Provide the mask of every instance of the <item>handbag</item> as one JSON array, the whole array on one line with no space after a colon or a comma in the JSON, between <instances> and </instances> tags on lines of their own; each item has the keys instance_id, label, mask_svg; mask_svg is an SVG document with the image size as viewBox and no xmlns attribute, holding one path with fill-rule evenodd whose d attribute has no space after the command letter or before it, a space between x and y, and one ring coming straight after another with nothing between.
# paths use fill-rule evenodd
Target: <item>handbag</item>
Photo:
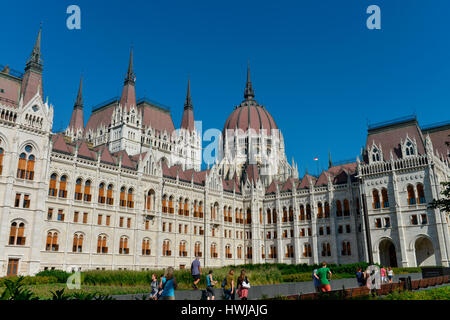
<instances>
[{"instance_id":1,"label":"handbag","mask_svg":"<svg viewBox=\"0 0 450 320\"><path fill-rule=\"evenodd\" d=\"M243 288L249 289L250 288L250 284L247 282L243 281L241 285Z\"/></svg>"}]
</instances>

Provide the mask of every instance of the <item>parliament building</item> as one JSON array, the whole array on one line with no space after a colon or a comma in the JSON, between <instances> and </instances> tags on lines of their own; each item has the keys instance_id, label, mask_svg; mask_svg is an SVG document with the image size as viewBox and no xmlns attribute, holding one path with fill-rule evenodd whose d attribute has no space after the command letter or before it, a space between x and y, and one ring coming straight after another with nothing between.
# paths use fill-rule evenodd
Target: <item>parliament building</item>
<instances>
[{"instance_id":1,"label":"parliament building","mask_svg":"<svg viewBox=\"0 0 450 320\"><path fill-rule=\"evenodd\" d=\"M176 128L168 108L147 98L137 99L132 50L121 96L94 107L86 124L83 115L83 83L81 79L69 124L63 132L52 132L55 108L44 99L42 78L41 35L41 30L22 74L6 66L0 67L0 276L21 274L32 275L42 270L147 270L169 267L188 268L194 257L199 256L203 266L214 267L252 263L312 264L322 262L344 264L368 260L368 233L374 260L386 266L411 267L429 265L450 265L449 213L428 207L430 202L441 197L442 182L450 181L450 122L422 127L414 116L369 126L365 146L355 153L355 161L333 163L330 155L328 168L316 176L307 173L300 177L296 162L287 162L283 136L268 108L257 103L248 68L243 102L233 108L223 127L217 159L202 170L202 135L196 128L189 81L180 127ZM368 217L366 230L364 206Z\"/></svg>"}]
</instances>

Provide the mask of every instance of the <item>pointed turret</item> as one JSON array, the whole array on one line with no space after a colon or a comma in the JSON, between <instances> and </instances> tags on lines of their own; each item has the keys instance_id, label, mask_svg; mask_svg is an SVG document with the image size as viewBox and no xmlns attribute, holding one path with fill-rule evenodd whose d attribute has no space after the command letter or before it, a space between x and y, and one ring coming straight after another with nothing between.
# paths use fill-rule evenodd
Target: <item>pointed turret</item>
<instances>
[{"instance_id":1,"label":"pointed turret","mask_svg":"<svg viewBox=\"0 0 450 320\"><path fill-rule=\"evenodd\" d=\"M40 46L41 48L41 39L42 25L41 25L31 54L27 62L25 69L25 73L23 77L22 87L20 96L23 100L22 105L26 105L39 91L39 93L42 99L43 97L42 79L43 63L42 65Z\"/></svg>"},{"instance_id":2,"label":"pointed turret","mask_svg":"<svg viewBox=\"0 0 450 320\"><path fill-rule=\"evenodd\" d=\"M245 100L253 100L255 96L254 90L253 90L251 81L250 76L250 69L249 64L248 62L247 73L247 78L246 87L244 93Z\"/></svg>"},{"instance_id":3,"label":"pointed turret","mask_svg":"<svg viewBox=\"0 0 450 320\"><path fill-rule=\"evenodd\" d=\"M76 137L78 132L81 130L81 134L83 132L84 128L83 106L82 92L83 80L82 76L81 75L79 88L76 100L74 106L71 118L68 129L69 132L71 130L72 134L73 132L73 137Z\"/></svg>"},{"instance_id":4,"label":"pointed turret","mask_svg":"<svg viewBox=\"0 0 450 320\"><path fill-rule=\"evenodd\" d=\"M193 107L191 98L190 87L190 81L188 78L187 93L186 99L185 101L183 115L181 124L181 128L184 129L191 131L194 131L195 127L194 118Z\"/></svg>"},{"instance_id":5,"label":"pointed turret","mask_svg":"<svg viewBox=\"0 0 450 320\"><path fill-rule=\"evenodd\" d=\"M330 168L334 165L332 165L331 153L329 150L329 161L328 168Z\"/></svg>"},{"instance_id":6,"label":"pointed turret","mask_svg":"<svg viewBox=\"0 0 450 320\"><path fill-rule=\"evenodd\" d=\"M130 53L128 70L126 76L122 93L120 101L120 104L124 107L127 112L131 109L131 106L136 106L135 82L135 75L133 71L133 50L131 47Z\"/></svg>"}]
</instances>

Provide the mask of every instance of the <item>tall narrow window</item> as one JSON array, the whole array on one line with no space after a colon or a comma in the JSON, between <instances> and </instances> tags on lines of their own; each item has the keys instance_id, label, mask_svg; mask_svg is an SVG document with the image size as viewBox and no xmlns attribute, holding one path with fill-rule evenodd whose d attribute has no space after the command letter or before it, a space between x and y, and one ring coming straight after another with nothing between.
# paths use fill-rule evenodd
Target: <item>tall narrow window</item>
<instances>
[{"instance_id":1,"label":"tall narrow window","mask_svg":"<svg viewBox=\"0 0 450 320\"><path fill-rule=\"evenodd\" d=\"M128 242L128 238L124 236L123 235L120 239L119 250L119 254L127 254L129 253Z\"/></svg>"},{"instance_id":2,"label":"tall narrow window","mask_svg":"<svg viewBox=\"0 0 450 320\"><path fill-rule=\"evenodd\" d=\"M342 215L342 207L341 202L342 201L338 200L336 202L336 215L337 217L341 217Z\"/></svg>"},{"instance_id":3,"label":"tall narrow window","mask_svg":"<svg viewBox=\"0 0 450 320\"><path fill-rule=\"evenodd\" d=\"M46 251L57 251L59 250L58 239L58 233L55 231L51 231L47 233L46 247Z\"/></svg>"},{"instance_id":4,"label":"tall narrow window","mask_svg":"<svg viewBox=\"0 0 450 320\"><path fill-rule=\"evenodd\" d=\"M300 205L300 218L299 216L300 221L306 220L305 219L305 210L303 205Z\"/></svg>"},{"instance_id":5,"label":"tall narrow window","mask_svg":"<svg viewBox=\"0 0 450 320\"><path fill-rule=\"evenodd\" d=\"M106 200L105 195L105 185L104 183L100 183L99 188L98 203L103 204L104 204Z\"/></svg>"},{"instance_id":6,"label":"tall narrow window","mask_svg":"<svg viewBox=\"0 0 450 320\"><path fill-rule=\"evenodd\" d=\"M107 239L106 235L99 235L97 245L97 253L101 253L105 254L108 253L107 240Z\"/></svg>"},{"instance_id":7,"label":"tall narrow window","mask_svg":"<svg viewBox=\"0 0 450 320\"><path fill-rule=\"evenodd\" d=\"M317 218L319 219L323 218L323 211L322 204L320 201L318 204Z\"/></svg>"},{"instance_id":8,"label":"tall narrow window","mask_svg":"<svg viewBox=\"0 0 450 320\"><path fill-rule=\"evenodd\" d=\"M142 255L151 255L150 244L150 240L148 238L144 238L142 244Z\"/></svg>"},{"instance_id":9,"label":"tall narrow window","mask_svg":"<svg viewBox=\"0 0 450 320\"><path fill-rule=\"evenodd\" d=\"M83 240L83 235L81 234L74 234L73 241L73 245L72 252L82 252Z\"/></svg>"},{"instance_id":10,"label":"tall narrow window","mask_svg":"<svg viewBox=\"0 0 450 320\"><path fill-rule=\"evenodd\" d=\"M121 187L120 192L120 206L122 207L126 207L126 198L125 191L126 193L126 189L123 185L123 187Z\"/></svg>"},{"instance_id":11,"label":"tall narrow window","mask_svg":"<svg viewBox=\"0 0 450 320\"><path fill-rule=\"evenodd\" d=\"M21 153L19 157L18 167L17 174L17 178L31 180L35 179L34 178L34 173L35 157L32 153L33 149L31 145L27 145L25 148L25 152Z\"/></svg>"},{"instance_id":12,"label":"tall narrow window","mask_svg":"<svg viewBox=\"0 0 450 320\"><path fill-rule=\"evenodd\" d=\"M113 185L111 184L109 184L107 190L107 203L108 205L112 205L114 204L113 191Z\"/></svg>"},{"instance_id":13,"label":"tall narrow window","mask_svg":"<svg viewBox=\"0 0 450 320\"><path fill-rule=\"evenodd\" d=\"M9 245L14 245L16 241L17 225L16 221L11 224L10 230Z\"/></svg>"},{"instance_id":14,"label":"tall narrow window","mask_svg":"<svg viewBox=\"0 0 450 320\"><path fill-rule=\"evenodd\" d=\"M84 201L86 202L90 202L91 200L91 182L92 181L88 180L85 182L84 193Z\"/></svg>"},{"instance_id":15,"label":"tall narrow window","mask_svg":"<svg viewBox=\"0 0 450 320\"><path fill-rule=\"evenodd\" d=\"M130 208L134 208L133 191L133 189L131 188L129 188L127 198L127 206Z\"/></svg>"},{"instance_id":16,"label":"tall narrow window","mask_svg":"<svg viewBox=\"0 0 450 320\"><path fill-rule=\"evenodd\" d=\"M417 186L417 196L418 194L417 202L418 204L422 204L426 202L425 201L424 189L423 185L419 183Z\"/></svg>"},{"instance_id":17,"label":"tall narrow window","mask_svg":"<svg viewBox=\"0 0 450 320\"><path fill-rule=\"evenodd\" d=\"M77 200L82 200L82 179L80 178L79 177L76 181L75 190L75 194L74 199Z\"/></svg>"},{"instance_id":18,"label":"tall narrow window","mask_svg":"<svg viewBox=\"0 0 450 320\"><path fill-rule=\"evenodd\" d=\"M2 148L0 148L0 175L2 175L3 169L3 163L4 153L4 149Z\"/></svg>"},{"instance_id":19,"label":"tall narrow window","mask_svg":"<svg viewBox=\"0 0 450 320\"><path fill-rule=\"evenodd\" d=\"M30 208L30 195L25 194L24 197L23 204L23 208Z\"/></svg>"},{"instance_id":20,"label":"tall narrow window","mask_svg":"<svg viewBox=\"0 0 450 320\"><path fill-rule=\"evenodd\" d=\"M328 202L325 202L325 218L329 218L330 216L330 207Z\"/></svg>"},{"instance_id":21,"label":"tall narrow window","mask_svg":"<svg viewBox=\"0 0 450 320\"><path fill-rule=\"evenodd\" d=\"M106 216L106 226L110 226L110 222L111 216L107 215L109 216Z\"/></svg>"},{"instance_id":22,"label":"tall narrow window","mask_svg":"<svg viewBox=\"0 0 450 320\"><path fill-rule=\"evenodd\" d=\"M382 207L385 208L389 207L389 202L387 189L385 188L384 187L381 191L382 199Z\"/></svg>"},{"instance_id":23,"label":"tall narrow window","mask_svg":"<svg viewBox=\"0 0 450 320\"><path fill-rule=\"evenodd\" d=\"M21 206L20 205L21 194L20 193L16 193L14 206L17 207Z\"/></svg>"},{"instance_id":24,"label":"tall narrow window","mask_svg":"<svg viewBox=\"0 0 450 320\"><path fill-rule=\"evenodd\" d=\"M346 199L344 199L344 216L350 216L350 210L349 201Z\"/></svg>"},{"instance_id":25,"label":"tall narrow window","mask_svg":"<svg viewBox=\"0 0 450 320\"><path fill-rule=\"evenodd\" d=\"M57 195L58 190L57 189L57 175L54 173L53 173L50 178L49 189L49 191L48 195L52 197L56 197Z\"/></svg>"},{"instance_id":26,"label":"tall narrow window","mask_svg":"<svg viewBox=\"0 0 450 320\"><path fill-rule=\"evenodd\" d=\"M149 190L145 197L145 200L146 210L151 211L149 210L154 210L154 202L155 192L153 190Z\"/></svg>"},{"instance_id":27,"label":"tall narrow window","mask_svg":"<svg viewBox=\"0 0 450 320\"><path fill-rule=\"evenodd\" d=\"M73 221L74 223L78 223L79 217L79 212L75 211L74 213L74 217Z\"/></svg>"},{"instance_id":28,"label":"tall narrow window","mask_svg":"<svg viewBox=\"0 0 450 320\"><path fill-rule=\"evenodd\" d=\"M271 224L271 213L269 208L267 211L267 224Z\"/></svg>"},{"instance_id":29,"label":"tall narrow window","mask_svg":"<svg viewBox=\"0 0 450 320\"><path fill-rule=\"evenodd\" d=\"M67 177L68 176L64 175L62 176L61 176L59 184L59 192L58 196L61 198L66 198L67 196L67 189L66 191L67 185Z\"/></svg>"},{"instance_id":30,"label":"tall narrow window","mask_svg":"<svg viewBox=\"0 0 450 320\"><path fill-rule=\"evenodd\" d=\"M19 157L18 167L17 172L17 178L24 179L25 177L27 157L25 153L21 153Z\"/></svg>"},{"instance_id":31,"label":"tall narrow window","mask_svg":"<svg viewBox=\"0 0 450 320\"><path fill-rule=\"evenodd\" d=\"M25 242L26 238L24 236L24 229L25 225L22 221L19 225L18 231L17 234L16 245L25 245Z\"/></svg>"},{"instance_id":32,"label":"tall narrow window","mask_svg":"<svg viewBox=\"0 0 450 320\"><path fill-rule=\"evenodd\" d=\"M415 194L414 189L412 185L408 185L407 189L408 197L408 203L409 205L413 205L416 204Z\"/></svg>"},{"instance_id":33,"label":"tall narrow window","mask_svg":"<svg viewBox=\"0 0 450 320\"><path fill-rule=\"evenodd\" d=\"M83 223L86 224L87 224L88 217L88 213L84 212L86 213L83 213Z\"/></svg>"},{"instance_id":34,"label":"tall narrow window","mask_svg":"<svg viewBox=\"0 0 450 320\"><path fill-rule=\"evenodd\" d=\"M380 207L380 200L379 193L377 189L375 189L372 191L373 199L373 209L379 209Z\"/></svg>"},{"instance_id":35,"label":"tall narrow window","mask_svg":"<svg viewBox=\"0 0 450 320\"><path fill-rule=\"evenodd\" d=\"M163 213L167 213L168 211L167 202L167 198L166 200L167 196L165 194L162 199L162 211Z\"/></svg>"},{"instance_id":36,"label":"tall narrow window","mask_svg":"<svg viewBox=\"0 0 450 320\"><path fill-rule=\"evenodd\" d=\"M307 220L311 220L312 212L310 204L307 204L306 207L306 218Z\"/></svg>"}]
</instances>

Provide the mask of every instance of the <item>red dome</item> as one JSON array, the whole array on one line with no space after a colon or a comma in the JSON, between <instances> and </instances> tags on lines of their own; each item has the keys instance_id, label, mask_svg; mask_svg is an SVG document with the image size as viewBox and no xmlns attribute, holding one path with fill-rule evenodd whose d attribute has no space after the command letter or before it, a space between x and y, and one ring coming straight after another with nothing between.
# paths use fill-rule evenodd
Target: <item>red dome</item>
<instances>
[{"instance_id":1,"label":"red dome","mask_svg":"<svg viewBox=\"0 0 450 320\"><path fill-rule=\"evenodd\" d=\"M273 118L270 114L264 107L259 105L255 100L245 100L232 112L225 123L223 131L224 135L226 132L226 130L233 130L240 129L246 132L249 128L253 129L257 133L259 133L260 129L266 130L266 134L270 135L273 129L278 129L278 128Z\"/></svg>"}]
</instances>

